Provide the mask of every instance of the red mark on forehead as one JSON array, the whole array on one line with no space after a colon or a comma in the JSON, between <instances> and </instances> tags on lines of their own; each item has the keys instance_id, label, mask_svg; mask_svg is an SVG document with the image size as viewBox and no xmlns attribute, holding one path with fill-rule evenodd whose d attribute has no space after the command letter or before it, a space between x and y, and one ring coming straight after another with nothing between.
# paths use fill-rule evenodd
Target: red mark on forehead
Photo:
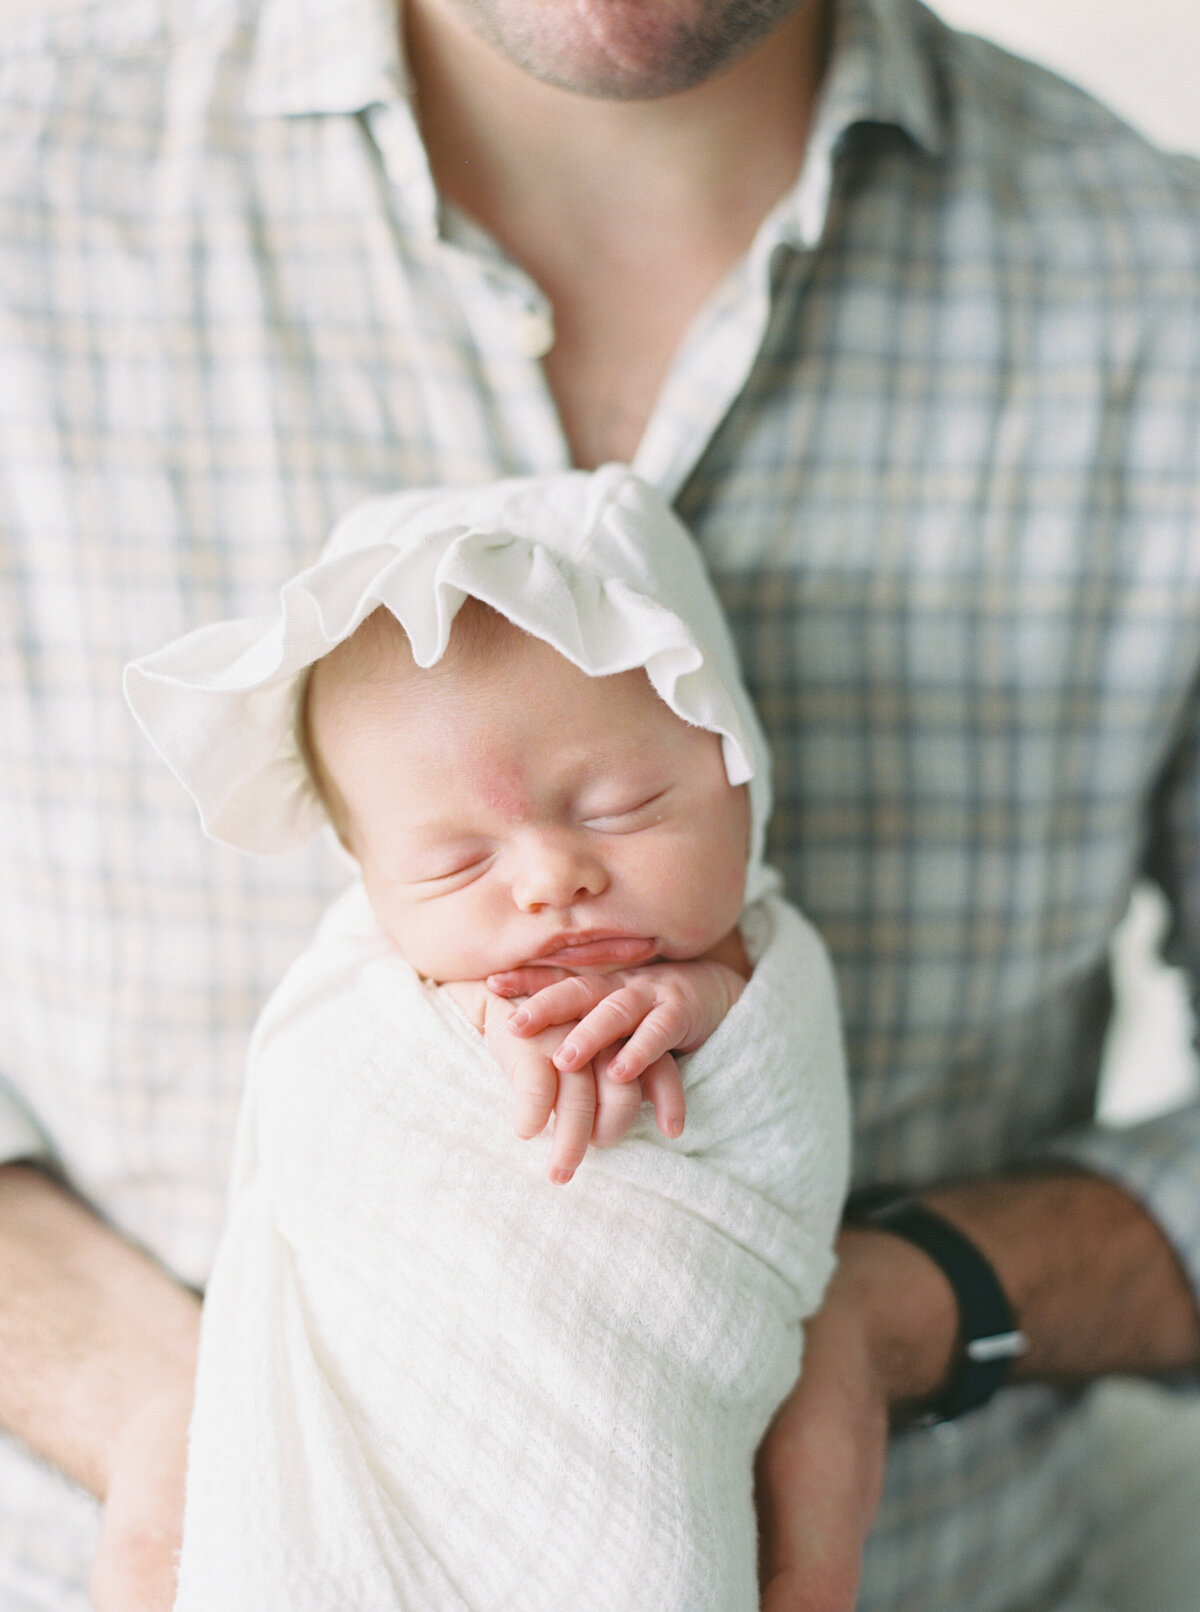
<instances>
[{"instance_id":1,"label":"red mark on forehead","mask_svg":"<svg viewBox=\"0 0 1200 1612\"><path fill-rule=\"evenodd\" d=\"M475 785L480 798L487 807L504 821L518 822L530 816L531 806L522 766L510 758L490 757L485 750L479 757Z\"/></svg>"}]
</instances>

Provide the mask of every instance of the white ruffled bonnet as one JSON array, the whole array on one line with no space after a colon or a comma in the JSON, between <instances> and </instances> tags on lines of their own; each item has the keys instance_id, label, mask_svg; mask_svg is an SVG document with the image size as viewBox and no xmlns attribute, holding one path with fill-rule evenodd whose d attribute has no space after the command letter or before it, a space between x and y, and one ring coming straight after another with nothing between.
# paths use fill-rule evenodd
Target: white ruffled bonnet
<instances>
[{"instance_id":1,"label":"white ruffled bonnet","mask_svg":"<svg viewBox=\"0 0 1200 1612\"><path fill-rule=\"evenodd\" d=\"M770 801L768 753L760 727L739 675L732 639L702 562L687 532L658 494L626 468L613 464L599 470L507 479L472 487L416 490L367 501L335 526L319 562L284 584L275 614L205 626L126 667L124 693L140 725L196 802L205 831L216 840L252 852L287 852L312 838L328 821L298 746L296 715L308 668L353 633L378 606L386 606L404 627L418 666L429 667L444 654L456 613L467 596L476 597L595 677L644 666L655 691L683 720L721 735L726 772L733 785L749 782L753 817L746 899L753 899L777 882L761 862Z\"/></svg>"}]
</instances>

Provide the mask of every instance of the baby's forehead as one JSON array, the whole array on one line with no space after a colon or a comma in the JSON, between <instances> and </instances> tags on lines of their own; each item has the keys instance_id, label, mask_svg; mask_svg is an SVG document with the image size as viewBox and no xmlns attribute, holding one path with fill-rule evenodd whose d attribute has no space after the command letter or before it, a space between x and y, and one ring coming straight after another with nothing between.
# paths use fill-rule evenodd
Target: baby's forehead
<instances>
[{"instance_id":1,"label":"baby's forehead","mask_svg":"<svg viewBox=\"0 0 1200 1612\"><path fill-rule=\"evenodd\" d=\"M543 639L527 633L484 603L468 598L457 615L445 654L426 669L417 664L402 624L382 607L313 668L304 716L305 735L316 761L387 732L392 745L427 746L467 725L480 735L481 751L490 736L529 737L542 722L560 736L564 750L594 749L597 760L603 755L610 776L622 767L634 772L656 746L715 741L717 736L684 720L656 692L644 667L638 666L608 675L590 676Z\"/></svg>"},{"instance_id":2,"label":"baby's forehead","mask_svg":"<svg viewBox=\"0 0 1200 1612\"><path fill-rule=\"evenodd\" d=\"M385 682L389 684L406 677L444 678L478 667L482 661L501 662L520 653L532 640L497 610L472 597L467 597L454 617L445 654L430 667L418 667L407 633L399 619L384 604L376 608L359 626L312 667L312 679L323 684Z\"/></svg>"},{"instance_id":3,"label":"baby's forehead","mask_svg":"<svg viewBox=\"0 0 1200 1612\"><path fill-rule=\"evenodd\" d=\"M383 825L393 845L403 823L425 837L485 803L500 817L519 819L550 801L588 803L602 811L628 788L660 790L689 777L708 777L708 748L728 780L718 732L686 722L655 690L644 666L591 677L551 646L483 608L471 611L447 654L427 669L417 665L403 628L390 613L378 612L315 667L298 732L310 777L328 814L346 843Z\"/></svg>"},{"instance_id":4,"label":"baby's forehead","mask_svg":"<svg viewBox=\"0 0 1200 1612\"><path fill-rule=\"evenodd\" d=\"M644 667L602 678L591 678L548 642L523 630L484 602L468 596L456 614L445 653L428 667L418 665L402 623L383 605L376 609L358 628L310 669L310 686L316 696L324 698L328 691L377 690L390 696L411 690L414 696L449 695L483 685L499 700L514 683L518 668L527 675L544 678L547 689L582 681L601 682L625 705L636 702L644 689L647 709L660 710L671 720L681 721L652 690Z\"/></svg>"}]
</instances>

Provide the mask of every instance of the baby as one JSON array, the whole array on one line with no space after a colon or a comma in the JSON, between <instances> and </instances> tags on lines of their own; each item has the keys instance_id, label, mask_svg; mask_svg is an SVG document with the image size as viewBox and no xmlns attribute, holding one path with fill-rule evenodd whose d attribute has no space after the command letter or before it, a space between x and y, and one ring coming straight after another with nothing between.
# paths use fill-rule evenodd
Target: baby
<instances>
[{"instance_id":1,"label":"baby","mask_svg":"<svg viewBox=\"0 0 1200 1612\"><path fill-rule=\"evenodd\" d=\"M614 1142L629 1129L646 1094L664 1136L677 1137L685 1123L682 1086L671 1050L692 1051L705 1041L740 995L748 968L739 932L749 837L747 789L729 784L717 735L685 724L655 694L641 668L591 679L545 644L470 597L457 615L446 654L427 671L416 666L406 637L391 613L382 608L313 668L301 712L300 746L340 840L357 862L375 918L412 967L450 992L482 1033L515 1089L517 1135L537 1136L555 1111L549 1177L563 1185L592 1143ZM543 986L516 1014L502 1000ZM579 1020L568 1040L552 1027Z\"/></svg>"},{"instance_id":2,"label":"baby","mask_svg":"<svg viewBox=\"0 0 1200 1612\"><path fill-rule=\"evenodd\" d=\"M821 1300L845 1181L848 1121L832 984L822 948L762 868L766 756L719 611L686 533L636 477L608 469L378 501L343 522L320 565L283 589L281 620L208 628L130 669L126 686L138 717L193 793L211 833L249 849L283 848L328 819L362 872L264 1009L251 1046L228 1224L207 1297L190 1455L178 1612L365 1612L559 1608L739 1612L757 1607L752 1455L800 1363L800 1322ZM500 1063L517 1094L515 1137ZM645 1089L659 1133L637 1114Z\"/></svg>"}]
</instances>

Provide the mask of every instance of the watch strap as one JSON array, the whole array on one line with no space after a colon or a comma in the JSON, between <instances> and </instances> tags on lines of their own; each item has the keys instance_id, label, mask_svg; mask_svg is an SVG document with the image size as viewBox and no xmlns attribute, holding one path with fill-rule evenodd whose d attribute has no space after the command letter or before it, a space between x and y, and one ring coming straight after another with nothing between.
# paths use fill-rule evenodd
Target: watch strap
<instances>
[{"instance_id":1,"label":"watch strap","mask_svg":"<svg viewBox=\"0 0 1200 1612\"><path fill-rule=\"evenodd\" d=\"M991 1264L970 1239L944 1217L904 1190L874 1187L853 1193L847 1203L844 1224L873 1227L891 1233L918 1247L939 1266L954 1292L959 1314L960 1353L944 1389L916 1420L927 1425L953 1420L986 1404L1002 1385L1014 1359L1027 1352L1028 1340Z\"/></svg>"}]
</instances>

